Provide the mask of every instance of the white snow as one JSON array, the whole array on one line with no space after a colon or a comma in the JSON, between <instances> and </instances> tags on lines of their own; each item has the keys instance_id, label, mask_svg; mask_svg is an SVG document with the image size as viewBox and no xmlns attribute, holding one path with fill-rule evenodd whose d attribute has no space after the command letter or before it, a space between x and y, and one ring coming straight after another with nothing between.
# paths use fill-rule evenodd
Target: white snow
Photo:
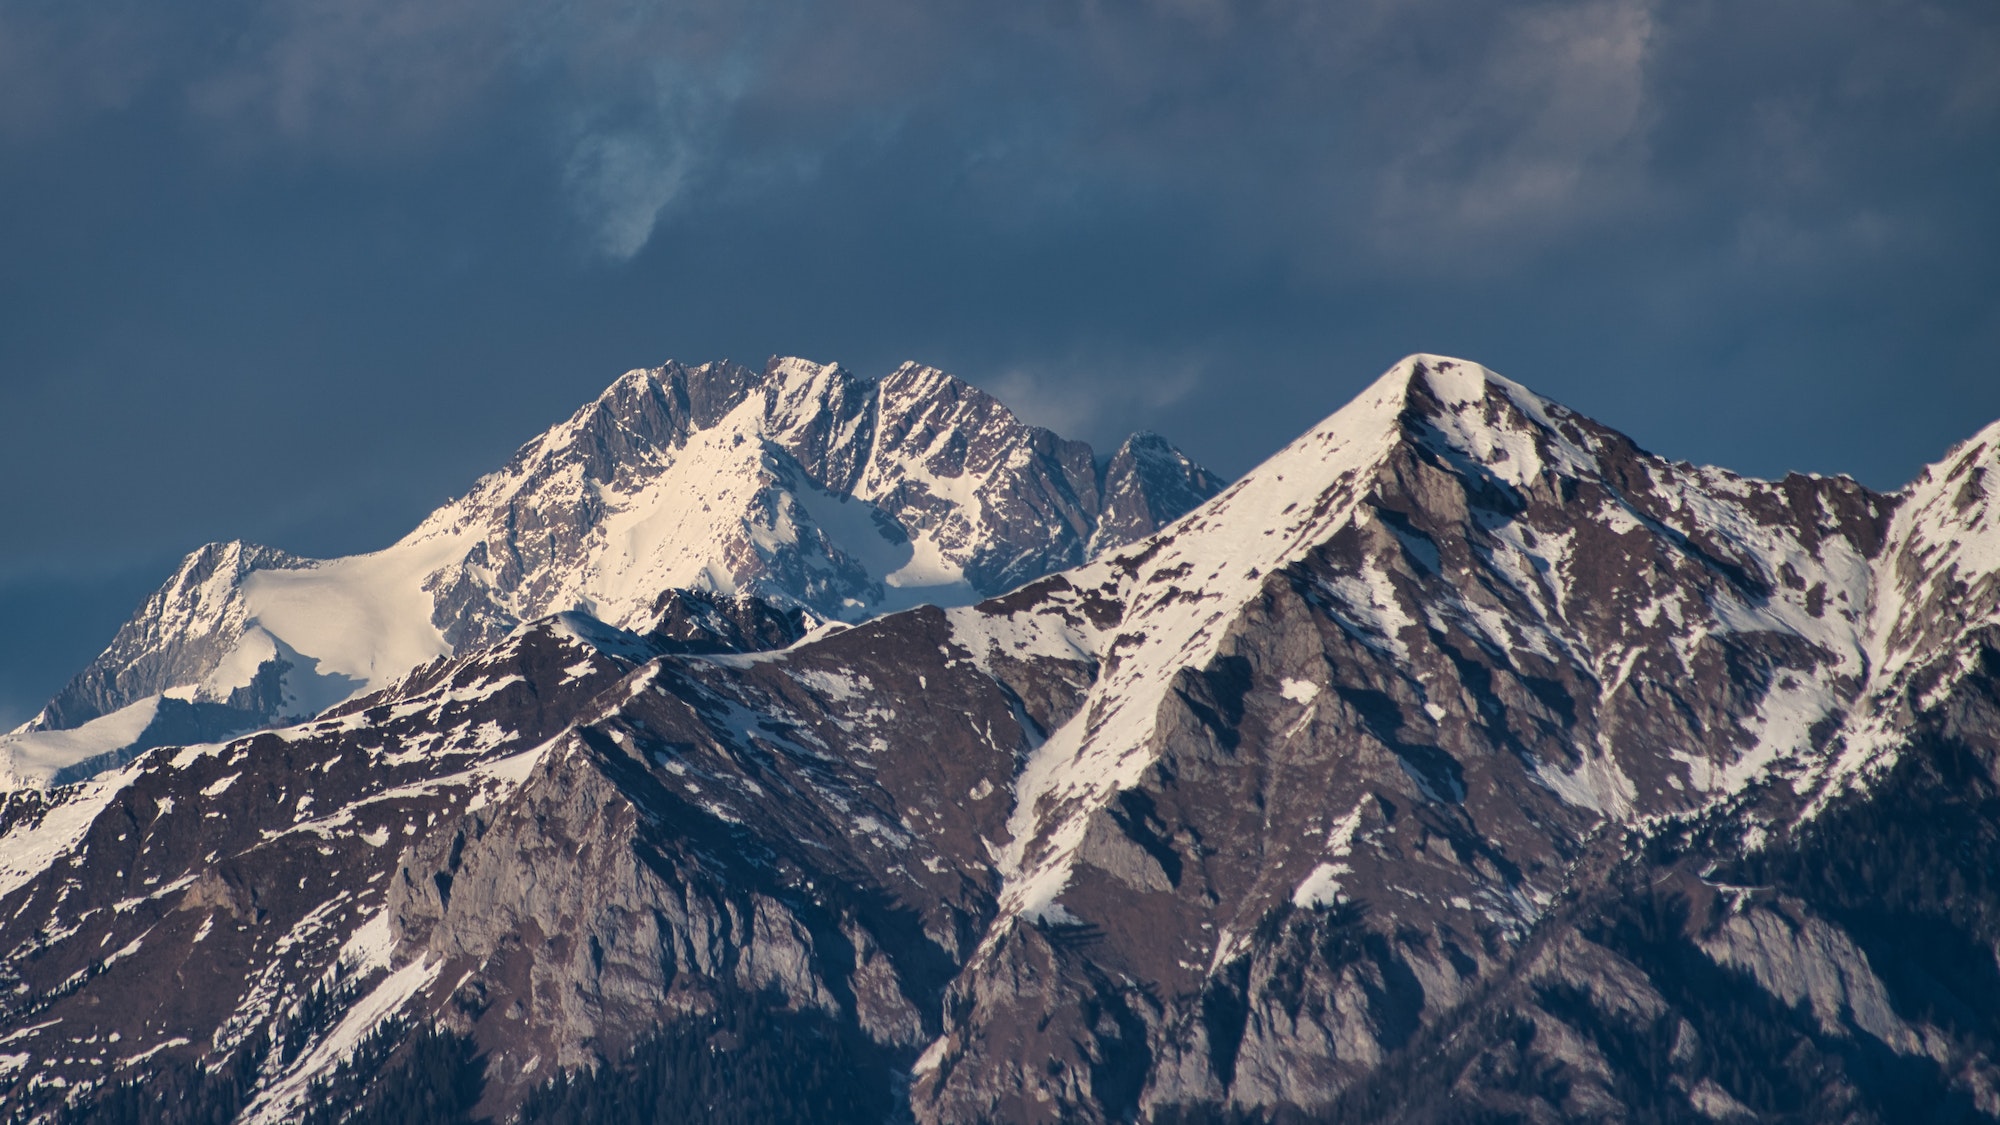
<instances>
[{"instance_id":1,"label":"white snow","mask_svg":"<svg viewBox=\"0 0 2000 1125\"><path fill-rule=\"evenodd\" d=\"M488 475L397 543L372 554L323 561L281 560L270 569L250 570L251 547L229 543L191 556L145 612L157 645L219 641L216 663L193 682L167 686L176 699L217 702L248 683L273 659L292 664L283 681L286 718L306 718L359 693L382 689L413 669L453 650L433 621L436 590L469 584L521 622L579 609L620 628L645 628L659 591L684 586L725 594L745 591L852 620L919 604L965 605L981 596L964 577L968 559L993 541L986 498L1033 469L1026 430L997 403L937 370L910 364L875 384L830 365L786 358L725 416L672 449L639 439L608 482L589 478L577 445L615 403L651 393L667 369L628 372L596 401L526 445L505 470ZM505 588L481 558L509 556L523 511L578 528L577 555L547 558ZM109 735L142 717L138 710L93 733L13 745L0 753L0 784L11 760L25 785L40 774L117 746ZM851 495L830 491L809 480L797 457L820 447L853 461ZM944 458L951 440L986 435L995 455L958 473ZM203 579L196 559L220 560ZM886 443L881 430L893 424L902 437Z\"/></svg>"},{"instance_id":2,"label":"white snow","mask_svg":"<svg viewBox=\"0 0 2000 1125\"><path fill-rule=\"evenodd\" d=\"M227 790L242 774L238 773L225 776L206 786L200 792L203 797L215 797Z\"/></svg>"},{"instance_id":3,"label":"white snow","mask_svg":"<svg viewBox=\"0 0 2000 1125\"><path fill-rule=\"evenodd\" d=\"M1606 750L1587 754L1574 771L1566 771L1547 763L1539 763L1530 776L1572 805L1589 809L1601 815L1620 814L1630 809L1637 792L1635 785L1618 764L1614 755Z\"/></svg>"},{"instance_id":4,"label":"white snow","mask_svg":"<svg viewBox=\"0 0 2000 1125\"><path fill-rule=\"evenodd\" d=\"M161 698L153 695L71 730L18 732L0 736L0 790L24 788L45 789L59 771L96 757L122 749L137 741L154 718Z\"/></svg>"},{"instance_id":5,"label":"white snow","mask_svg":"<svg viewBox=\"0 0 2000 1125\"><path fill-rule=\"evenodd\" d=\"M444 964L424 957L394 970L349 1009L340 1022L284 1075L270 1085L238 1118L246 1125L274 1125L294 1119L313 1081L350 1056L361 1041L436 979Z\"/></svg>"},{"instance_id":6,"label":"white snow","mask_svg":"<svg viewBox=\"0 0 2000 1125\"><path fill-rule=\"evenodd\" d=\"M976 667L991 673L994 656L1020 661L1050 659L1070 661L1095 659L1101 636L1081 615L1067 612L1068 607L1060 599L1032 614L989 614L975 607L957 607L945 610L954 642L967 651Z\"/></svg>"},{"instance_id":7,"label":"white snow","mask_svg":"<svg viewBox=\"0 0 2000 1125\"><path fill-rule=\"evenodd\" d=\"M1326 852L1329 858L1317 864L1295 889L1291 899L1298 908L1311 908L1335 904L1341 900L1341 877L1352 873L1352 866L1339 860L1351 853L1354 838L1359 828L1366 799L1356 804L1350 812L1332 825L1327 833Z\"/></svg>"},{"instance_id":8,"label":"white snow","mask_svg":"<svg viewBox=\"0 0 2000 1125\"><path fill-rule=\"evenodd\" d=\"M940 1037L927 1046L913 1065L911 1074L920 1075L936 1070L949 1050L949 1037Z\"/></svg>"},{"instance_id":9,"label":"white snow","mask_svg":"<svg viewBox=\"0 0 2000 1125\"><path fill-rule=\"evenodd\" d=\"M1307 877L1299 884L1292 897L1293 904L1301 909L1329 905L1339 901L1341 890L1340 876L1350 874L1352 869L1348 864L1324 862L1317 865Z\"/></svg>"},{"instance_id":10,"label":"white snow","mask_svg":"<svg viewBox=\"0 0 2000 1125\"><path fill-rule=\"evenodd\" d=\"M358 972L365 973L374 969L384 969L389 966L395 943L388 910L384 908L378 910L351 934L338 955L339 960L348 964Z\"/></svg>"},{"instance_id":11,"label":"white snow","mask_svg":"<svg viewBox=\"0 0 2000 1125\"><path fill-rule=\"evenodd\" d=\"M844 703L872 690L873 686L867 676L848 676L837 673L814 670L798 670L792 672L792 677L835 703Z\"/></svg>"},{"instance_id":12,"label":"white snow","mask_svg":"<svg viewBox=\"0 0 2000 1125\"><path fill-rule=\"evenodd\" d=\"M1359 397L1272 457L1213 500L1151 538L1069 575L1073 586L1104 589L1125 606L1104 674L1096 681L1084 706L1029 757L1017 781L1017 799L1003 856L1002 910L1031 918L1054 918L1091 810L1135 783L1153 760L1147 748L1162 699L1179 668L1204 666L1212 659L1229 616L1255 596L1263 578L1326 540L1354 515L1362 480L1391 448L1408 386L1419 365L1437 366L1436 357L1410 357L1390 370Z\"/></svg>"},{"instance_id":13,"label":"white snow","mask_svg":"<svg viewBox=\"0 0 2000 1125\"><path fill-rule=\"evenodd\" d=\"M1935 706L1971 669L1964 661L1967 634L2000 620L2000 494L2000 421L1977 432L1906 487L1872 571L1867 603L1865 646L1869 675L1856 705L1850 708L1837 737L1842 752L1801 785L1819 787L1805 815L1816 816L1835 797L1889 766L1905 742L1901 698L1918 677L1936 675L1918 705Z\"/></svg>"},{"instance_id":14,"label":"white snow","mask_svg":"<svg viewBox=\"0 0 2000 1125\"><path fill-rule=\"evenodd\" d=\"M0 896L4 896L44 871L57 859L71 852L84 836L93 821L131 779L135 771L130 767L63 789L65 799L32 826L17 824L0 837Z\"/></svg>"},{"instance_id":15,"label":"white snow","mask_svg":"<svg viewBox=\"0 0 2000 1125\"><path fill-rule=\"evenodd\" d=\"M134 1055L121 1059L115 1064L114 1069L123 1069L144 1061L162 1051L186 1045L192 1041L187 1038L178 1036L164 1040L153 1046Z\"/></svg>"},{"instance_id":16,"label":"white snow","mask_svg":"<svg viewBox=\"0 0 2000 1125\"><path fill-rule=\"evenodd\" d=\"M425 579L469 546L451 535L428 539L413 537L381 552L318 563L307 568L255 571L242 584L246 610L260 631L316 663L310 673L298 668L286 676L287 693L297 701L292 713L309 716L360 691L383 688L416 666L452 651L431 621L432 601L423 587Z\"/></svg>"},{"instance_id":17,"label":"white snow","mask_svg":"<svg viewBox=\"0 0 2000 1125\"><path fill-rule=\"evenodd\" d=\"M1311 703L1318 695L1321 689L1319 684L1311 681L1288 678L1284 678L1281 685L1281 694L1283 698L1303 706Z\"/></svg>"},{"instance_id":18,"label":"white snow","mask_svg":"<svg viewBox=\"0 0 2000 1125\"><path fill-rule=\"evenodd\" d=\"M1734 793L1769 768L1774 761L1809 749L1809 732L1814 725L1840 708L1842 702L1826 677L1800 675L1786 670L1766 694L1746 730L1752 744L1734 762L1718 767L1705 759L1678 753L1673 756L1687 765L1690 783L1703 792Z\"/></svg>"}]
</instances>

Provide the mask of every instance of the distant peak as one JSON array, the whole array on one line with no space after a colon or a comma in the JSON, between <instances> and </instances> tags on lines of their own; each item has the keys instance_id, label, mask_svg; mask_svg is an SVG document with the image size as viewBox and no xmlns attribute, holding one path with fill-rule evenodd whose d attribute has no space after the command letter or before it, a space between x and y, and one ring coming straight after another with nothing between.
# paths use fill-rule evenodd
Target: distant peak
<instances>
[{"instance_id":1,"label":"distant peak","mask_svg":"<svg viewBox=\"0 0 2000 1125\"><path fill-rule=\"evenodd\" d=\"M1139 430L1129 435L1122 444L1121 448L1136 451L1164 451L1179 452L1169 440L1157 433L1149 430Z\"/></svg>"},{"instance_id":2,"label":"distant peak","mask_svg":"<svg viewBox=\"0 0 2000 1125\"><path fill-rule=\"evenodd\" d=\"M1275 512L1335 485L1348 475L1370 473L1399 449L1426 449L1463 468L1481 466L1511 480L1539 469L1547 457L1572 468L1590 457L1569 439L1575 426L1558 426L1570 413L1477 363L1453 357L1419 353L1398 361L1350 401L1247 474L1226 496L1260 513L1252 522L1268 517L1264 502L1275 498Z\"/></svg>"},{"instance_id":3,"label":"distant peak","mask_svg":"<svg viewBox=\"0 0 2000 1125\"><path fill-rule=\"evenodd\" d=\"M940 368L915 361L905 361L881 381L884 392L900 397L925 395L941 389L959 393L974 389L972 385Z\"/></svg>"},{"instance_id":4,"label":"distant peak","mask_svg":"<svg viewBox=\"0 0 2000 1125\"><path fill-rule=\"evenodd\" d=\"M1448 409L1455 410L1485 400L1494 389L1532 412L1539 414L1549 401L1476 362L1460 358L1418 352L1399 360L1371 389L1407 399L1413 396L1423 396Z\"/></svg>"},{"instance_id":5,"label":"distant peak","mask_svg":"<svg viewBox=\"0 0 2000 1125\"><path fill-rule=\"evenodd\" d=\"M303 560L282 550L240 540L228 540L205 544L186 555L176 573L175 581L200 580L218 572L242 573L252 569L298 565Z\"/></svg>"},{"instance_id":6,"label":"distant peak","mask_svg":"<svg viewBox=\"0 0 2000 1125\"><path fill-rule=\"evenodd\" d=\"M779 429L804 424L821 415L849 413L855 405L855 397L866 393L873 385L871 381L857 376L837 363L818 363L798 357L774 357L767 365L764 387L768 424Z\"/></svg>"},{"instance_id":7,"label":"distant peak","mask_svg":"<svg viewBox=\"0 0 2000 1125\"><path fill-rule=\"evenodd\" d=\"M1165 437L1155 432L1141 430L1129 435L1107 461L1107 471L1116 474L1119 470L1115 467L1129 465L1136 471L1156 474L1164 471L1186 476L1208 495L1220 490L1222 482L1195 462L1187 454Z\"/></svg>"},{"instance_id":8,"label":"distant peak","mask_svg":"<svg viewBox=\"0 0 2000 1125\"><path fill-rule=\"evenodd\" d=\"M1557 421L1574 416L1571 411L1476 362L1453 357L1419 353L1403 358L1329 422L1350 414L1367 416L1398 429L1419 418L1425 425L1424 441L1443 440L1468 452L1491 454L1492 430L1542 431L1565 440Z\"/></svg>"},{"instance_id":9,"label":"distant peak","mask_svg":"<svg viewBox=\"0 0 2000 1125\"><path fill-rule=\"evenodd\" d=\"M843 370L838 362L822 363L795 356L773 356L768 360L765 373L767 380L782 384L815 383L826 379Z\"/></svg>"}]
</instances>

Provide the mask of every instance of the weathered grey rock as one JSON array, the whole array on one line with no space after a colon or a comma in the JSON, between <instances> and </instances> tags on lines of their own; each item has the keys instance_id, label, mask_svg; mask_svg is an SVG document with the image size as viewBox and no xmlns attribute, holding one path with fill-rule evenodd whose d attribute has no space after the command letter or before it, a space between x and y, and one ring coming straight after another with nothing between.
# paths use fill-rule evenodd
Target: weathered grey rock
<instances>
[{"instance_id":1,"label":"weathered grey rock","mask_svg":"<svg viewBox=\"0 0 2000 1125\"><path fill-rule=\"evenodd\" d=\"M1746 971L1768 992L1788 1005L1808 1005L1827 1035L1846 1034L1848 1025L1874 1036L1901 1054L1920 1053L1923 1045L1891 1008L1884 985L1869 966L1866 955L1838 930L1794 905L1770 904L1730 915L1700 941L1701 948L1722 965Z\"/></svg>"}]
</instances>

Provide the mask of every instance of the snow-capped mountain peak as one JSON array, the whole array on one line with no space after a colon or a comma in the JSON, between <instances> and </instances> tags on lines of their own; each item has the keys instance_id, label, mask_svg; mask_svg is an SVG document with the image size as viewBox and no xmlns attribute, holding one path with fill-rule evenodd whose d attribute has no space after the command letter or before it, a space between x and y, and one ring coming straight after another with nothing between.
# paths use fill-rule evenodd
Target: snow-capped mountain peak
<instances>
[{"instance_id":1,"label":"snow-capped mountain peak","mask_svg":"<svg viewBox=\"0 0 2000 1125\"><path fill-rule=\"evenodd\" d=\"M1641 786L1686 794L1685 805L1735 791L1777 763L1814 751L1810 730L1853 697L1863 672L1871 564L1888 504L1845 478L1762 482L1654 458L1624 438L1472 362L1420 354L1401 361L1347 405L1163 533L1073 573L1072 585L1120 608L1115 625L1071 631L1104 665L1079 718L1052 734L1025 766L1009 834L1007 907L1030 917L1063 916L1059 901L1094 811L1137 783L1159 756L1158 720L1187 670L1211 666L1228 646L1247 608L1282 583L1297 585L1365 649L1388 661L1412 698L1422 700L1454 678L1445 637L1490 653L1515 652L1521 675L1573 683L1588 703L1530 775L1576 806L1621 816L1658 801L1638 797ZM1629 756L1613 748L1638 720L1638 681L1717 676L1718 654L1748 646L1765 667L1726 713L1704 719L1671 754Z\"/></svg>"},{"instance_id":2,"label":"snow-capped mountain peak","mask_svg":"<svg viewBox=\"0 0 2000 1125\"><path fill-rule=\"evenodd\" d=\"M500 639L525 621L580 609L620 629L650 629L668 590L750 595L827 620L855 620L918 603L967 604L1146 534L1214 492L1222 483L1161 442L1145 442L1108 477L1088 446L1023 423L991 395L937 369L909 362L877 382L830 364L776 357L760 373L728 361L631 370L387 550L322 562L237 543L202 548L132 621L111 648L45 709L33 730L69 728L156 697L168 700L176 739L204 738L315 713L357 693L377 690L434 658ZM154 743L149 736L122 747L97 747L93 759ZM50 747L24 752L16 761L49 761ZM47 772L23 767L22 782Z\"/></svg>"}]
</instances>

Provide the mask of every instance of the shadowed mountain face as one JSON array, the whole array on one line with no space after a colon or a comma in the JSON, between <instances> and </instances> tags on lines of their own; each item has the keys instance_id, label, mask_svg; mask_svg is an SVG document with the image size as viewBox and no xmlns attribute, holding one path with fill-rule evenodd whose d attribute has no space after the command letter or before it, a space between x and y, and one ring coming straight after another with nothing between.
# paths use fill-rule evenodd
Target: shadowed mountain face
<instances>
[{"instance_id":1,"label":"shadowed mountain face","mask_svg":"<svg viewBox=\"0 0 2000 1125\"><path fill-rule=\"evenodd\" d=\"M2000 456L1993 429L1890 497L1837 478L1761 482L1654 458L1620 435L1464 361L1415 356L1263 465L1173 525L975 605L919 607L846 626L749 593L660 588L641 621L562 613L453 654L305 724L224 744L154 751L113 774L11 799L0 850L0 1075L9 1107L116 1114L140 1083L244 1121L291 1121L317 1103L385 1113L422 1090L460 1089L463 1109L498 1120L619 1120L633 1090L822 1090L829 1115L918 1121L1955 1120L2000 1116L1996 751L2000 529L1984 487ZM1104 477L1164 455L1135 439Z\"/></svg>"},{"instance_id":2,"label":"shadowed mountain face","mask_svg":"<svg viewBox=\"0 0 2000 1125\"><path fill-rule=\"evenodd\" d=\"M1088 446L1022 423L985 392L934 369L909 363L878 382L798 359L774 359L762 374L728 362L633 371L386 551L321 562L237 542L200 548L32 724L0 745L0 785L36 786L88 776L150 746L210 739L308 717L359 693L383 688L425 661L496 642L526 621L576 609L618 627L647 630L669 589L747 596L821 620L856 620L921 603L968 604L1152 533L1215 493L1222 483L1155 434L1137 434L1102 464Z\"/></svg>"}]
</instances>

